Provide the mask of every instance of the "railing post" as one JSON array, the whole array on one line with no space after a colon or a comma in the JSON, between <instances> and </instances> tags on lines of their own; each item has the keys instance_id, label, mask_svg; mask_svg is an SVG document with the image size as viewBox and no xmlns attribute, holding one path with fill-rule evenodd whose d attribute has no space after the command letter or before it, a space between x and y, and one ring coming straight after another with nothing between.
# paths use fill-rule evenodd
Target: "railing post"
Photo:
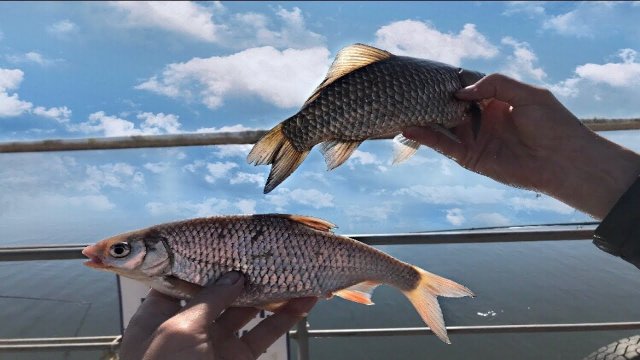
<instances>
[{"instance_id":1,"label":"railing post","mask_svg":"<svg viewBox=\"0 0 640 360\"><path fill-rule=\"evenodd\" d=\"M307 318L305 317L298 322L296 330L296 339L298 347L298 360L309 360L309 340L308 325Z\"/></svg>"}]
</instances>

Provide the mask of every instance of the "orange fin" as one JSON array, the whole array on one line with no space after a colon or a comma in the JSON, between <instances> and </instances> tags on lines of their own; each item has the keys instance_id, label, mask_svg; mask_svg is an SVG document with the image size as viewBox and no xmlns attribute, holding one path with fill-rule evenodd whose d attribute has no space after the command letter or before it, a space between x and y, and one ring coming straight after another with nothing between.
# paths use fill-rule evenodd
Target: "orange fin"
<instances>
[{"instance_id":1,"label":"orange fin","mask_svg":"<svg viewBox=\"0 0 640 360\"><path fill-rule=\"evenodd\" d=\"M420 279L418 285L413 290L403 291L403 292L411 302L424 321L434 333L439 338L445 343L450 344L441 310L437 300L435 296L454 297L474 296L474 294L467 288L455 282L431 273L414 266L414 268L420 275Z\"/></svg>"},{"instance_id":2,"label":"orange fin","mask_svg":"<svg viewBox=\"0 0 640 360\"><path fill-rule=\"evenodd\" d=\"M344 289L334 292L334 295L341 297L341 298L366 305L375 305L371 300L371 296L373 291L380 283L369 281L365 281Z\"/></svg>"},{"instance_id":3,"label":"orange fin","mask_svg":"<svg viewBox=\"0 0 640 360\"><path fill-rule=\"evenodd\" d=\"M313 217L308 216L294 215L285 215L283 216L293 221L298 222L314 229L325 232L329 232L337 226L325 220Z\"/></svg>"},{"instance_id":4,"label":"orange fin","mask_svg":"<svg viewBox=\"0 0 640 360\"><path fill-rule=\"evenodd\" d=\"M256 308L272 312L274 312L287 303L287 301L281 301L283 302L278 302L260 305L261 306L256 306Z\"/></svg>"},{"instance_id":5,"label":"orange fin","mask_svg":"<svg viewBox=\"0 0 640 360\"><path fill-rule=\"evenodd\" d=\"M397 164L402 162L408 159L416 153L420 145L420 143L405 137L401 133L393 138L394 148L394 155L393 164Z\"/></svg>"}]
</instances>

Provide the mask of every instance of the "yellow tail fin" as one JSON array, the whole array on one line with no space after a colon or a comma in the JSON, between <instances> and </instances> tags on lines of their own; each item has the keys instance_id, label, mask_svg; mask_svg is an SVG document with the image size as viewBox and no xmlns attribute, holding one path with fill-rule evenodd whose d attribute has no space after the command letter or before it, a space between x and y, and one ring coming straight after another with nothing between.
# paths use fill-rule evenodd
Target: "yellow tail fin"
<instances>
[{"instance_id":1,"label":"yellow tail fin","mask_svg":"<svg viewBox=\"0 0 640 360\"><path fill-rule=\"evenodd\" d=\"M247 157L247 161L256 165L260 165L273 164L264 189L265 194L271 191L284 180L304 161L309 151L298 151L284 134L282 130L282 123L272 129L259 140L254 146Z\"/></svg>"},{"instance_id":2,"label":"yellow tail fin","mask_svg":"<svg viewBox=\"0 0 640 360\"><path fill-rule=\"evenodd\" d=\"M418 284L414 290L402 291L411 302L424 321L439 339L448 344L451 343L448 337L441 309L435 296L454 297L474 296L474 294L467 288L455 282L428 272L419 268L414 266L421 276Z\"/></svg>"}]
</instances>

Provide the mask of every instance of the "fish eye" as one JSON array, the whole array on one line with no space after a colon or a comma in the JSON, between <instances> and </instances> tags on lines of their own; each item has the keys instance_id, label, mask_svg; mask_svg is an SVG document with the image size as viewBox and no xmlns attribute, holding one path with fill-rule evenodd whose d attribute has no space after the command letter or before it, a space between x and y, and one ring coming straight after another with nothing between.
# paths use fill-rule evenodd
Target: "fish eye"
<instances>
[{"instance_id":1,"label":"fish eye","mask_svg":"<svg viewBox=\"0 0 640 360\"><path fill-rule=\"evenodd\" d=\"M110 247L109 251L110 255L116 258L119 258L127 256L130 253L131 247L127 242L122 242L114 244Z\"/></svg>"}]
</instances>

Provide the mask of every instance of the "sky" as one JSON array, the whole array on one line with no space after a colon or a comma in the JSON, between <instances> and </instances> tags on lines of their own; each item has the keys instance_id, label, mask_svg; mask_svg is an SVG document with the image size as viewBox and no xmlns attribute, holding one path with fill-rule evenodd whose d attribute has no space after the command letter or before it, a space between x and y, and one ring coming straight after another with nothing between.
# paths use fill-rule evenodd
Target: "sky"
<instances>
[{"instance_id":1,"label":"sky","mask_svg":"<svg viewBox=\"0 0 640 360\"><path fill-rule=\"evenodd\" d=\"M487 73L499 72L549 89L578 117L639 117L640 73L640 2L162 2L0 2L0 141L167 134L267 129L295 113L324 76L335 54L343 47L360 41L398 54L431 59ZM591 221L589 217L547 196L506 186L467 171L450 160L424 147L408 162L393 166L391 141L366 141L345 165L327 173L321 153L315 148L296 172L268 196L261 193L269 169L246 164L249 145L28 154L0 154L0 229L12 241L40 241L45 228L52 240L82 242L83 236L103 235L172 220L213 215L285 212L321 217L337 224L339 233L404 232L460 228ZM602 133L614 141L640 152L640 132Z\"/></svg>"}]
</instances>

